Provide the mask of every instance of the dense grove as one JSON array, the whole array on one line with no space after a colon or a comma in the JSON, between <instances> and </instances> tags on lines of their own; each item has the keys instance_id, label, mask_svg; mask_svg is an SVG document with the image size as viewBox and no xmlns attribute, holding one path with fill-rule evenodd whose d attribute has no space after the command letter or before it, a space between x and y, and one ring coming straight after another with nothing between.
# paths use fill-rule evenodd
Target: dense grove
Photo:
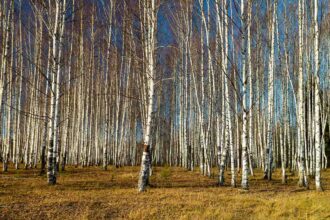
<instances>
[{"instance_id":1,"label":"dense grove","mask_svg":"<svg viewBox=\"0 0 330 220\"><path fill-rule=\"evenodd\" d=\"M0 0L0 107L1 133L0 156L3 172L8 172L12 169L38 169L42 175L47 174L47 182L52 185L57 183L58 172L65 170L67 165L79 167L99 166L106 170L110 164L116 167L141 165L140 175L136 179L139 191L145 191L146 186L152 183L153 166L176 166L191 170L199 170L202 175L212 177L212 169L217 169L217 183L222 186L228 177L232 187L240 186L247 191L256 170L262 170L264 179L272 180L274 169L280 168L282 184L287 184L289 172L295 174L300 187L312 187L322 192L322 174L329 164L330 84L329 57L330 39L330 5L328 0L305 1L275 0L260 1L246 0L78 0L31 1L17 0ZM225 175L226 168L230 171L230 175Z\"/></svg>"}]
</instances>

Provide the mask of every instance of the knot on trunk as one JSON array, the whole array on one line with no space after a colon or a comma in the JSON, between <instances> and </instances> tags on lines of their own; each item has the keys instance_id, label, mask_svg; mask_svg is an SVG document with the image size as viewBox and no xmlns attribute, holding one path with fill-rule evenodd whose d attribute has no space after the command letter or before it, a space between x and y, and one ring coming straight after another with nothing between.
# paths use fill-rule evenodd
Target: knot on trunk
<instances>
[{"instance_id":1,"label":"knot on trunk","mask_svg":"<svg viewBox=\"0 0 330 220\"><path fill-rule=\"evenodd\" d=\"M143 147L144 148L144 152L149 153L150 151L150 145L144 144Z\"/></svg>"}]
</instances>

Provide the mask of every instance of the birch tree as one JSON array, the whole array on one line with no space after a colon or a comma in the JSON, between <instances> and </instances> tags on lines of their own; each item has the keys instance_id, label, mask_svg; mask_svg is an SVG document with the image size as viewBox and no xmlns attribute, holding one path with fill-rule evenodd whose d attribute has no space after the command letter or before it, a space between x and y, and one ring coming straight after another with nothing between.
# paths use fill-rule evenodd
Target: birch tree
<instances>
[{"instance_id":1,"label":"birch tree","mask_svg":"<svg viewBox=\"0 0 330 220\"><path fill-rule=\"evenodd\" d=\"M145 189L148 183L149 173L149 168L151 163L150 152L150 143L152 116L153 110L154 88L154 81L155 73L154 75L155 68L154 64L155 58L154 54L155 46L155 37L157 21L156 0L146 1L148 0L142 0L142 5L143 15L142 19L144 23L143 30L144 40L143 44L144 56L144 60L146 63L144 71L146 82L147 92L145 100L146 100L145 106L146 118L146 122L143 135L143 140L144 146L141 164L141 169L139 177L138 188L139 192L145 191Z\"/></svg>"},{"instance_id":2,"label":"birch tree","mask_svg":"<svg viewBox=\"0 0 330 220\"><path fill-rule=\"evenodd\" d=\"M299 180L298 185L302 187L308 187L308 183L306 174L305 165L305 146L304 137L305 131L304 126L305 128L304 105L304 90L303 85L304 81L303 72L303 14L304 2L301 0L299 0L298 9L298 22L299 26L298 37L298 42L299 46L298 51L298 89L297 112L297 120L298 126L297 130L298 154Z\"/></svg>"},{"instance_id":3,"label":"birch tree","mask_svg":"<svg viewBox=\"0 0 330 220\"><path fill-rule=\"evenodd\" d=\"M47 163L48 168L47 172L48 184L52 185L56 184L56 166L58 157L57 153L58 147L58 133L59 111L59 100L60 92L59 88L60 76L60 62L62 54L62 45L61 45L63 37L65 18L66 0L57 0L55 3L54 21L52 33L52 54L53 62L52 60L51 85L51 96L50 111L51 125L49 130L49 134L48 159Z\"/></svg>"},{"instance_id":4,"label":"birch tree","mask_svg":"<svg viewBox=\"0 0 330 220\"><path fill-rule=\"evenodd\" d=\"M244 9L244 4L245 4L244 0L241 0L241 19L242 41L242 53L241 57L242 61L242 75L243 84L242 86L243 90L242 101L243 103L242 108L243 114L242 147L242 188L244 189L248 189L248 151L247 147L248 143L248 137L247 112L247 99L246 95L247 93L247 89L248 77L246 73L246 49L245 45L246 29L246 13ZM250 10L251 4L250 0L248 0L248 10Z\"/></svg>"},{"instance_id":5,"label":"birch tree","mask_svg":"<svg viewBox=\"0 0 330 220\"><path fill-rule=\"evenodd\" d=\"M277 0L275 0L273 6L273 10L270 31L270 39L271 37L270 46L270 52L268 70L268 118L267 137L266 154L265 171L264 178L270 180L272 179L272 175L273 155L273 138L274 104L274 54L275 48L274 50L275 44L275 24L277 5Z\"/></svg>"},{"instance_id":6,"label":"birch tree","mask_svg":"<svg viewBox=\"0 0 330 220\"><path fill-rule=\"evenodd\" d=\"M318 1L316 0L314 2L314 58L314 73L316 78L315 87L315 151L316 155L315 162L315 178L316 190L318 191L322 191L321 178L321 124L320 115L321 107L320 109L321 104L320 97L320 90L319 63L319 45L318 40L319 42L318 20Z\"/></svg>"}]
</instances>

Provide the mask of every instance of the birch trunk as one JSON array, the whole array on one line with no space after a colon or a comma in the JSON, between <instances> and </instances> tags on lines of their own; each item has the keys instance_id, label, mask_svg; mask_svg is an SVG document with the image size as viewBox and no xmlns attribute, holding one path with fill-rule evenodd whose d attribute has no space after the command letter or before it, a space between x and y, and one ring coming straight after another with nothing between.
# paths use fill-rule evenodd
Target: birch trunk
<instances>
[{"instance_id":1,"label":"birch trunk","mask_svg":"<svg viewBox=\"0 0 330 220\"><path fill-rule=\"evenodd\" d=\"M60 93L59 95L60 71L60 64L62 49L62 42L64 29L65 19L66 0L61 1L56 1L55 8L55 14L54 27L52 35L52 44L53 42L52 50L53 56L51 84L51 120L51 127L49 131L49 137L50 143L48 149L48 170L47 172L48 184L52 185L56 184L56 174L57 170L56 165L58 163L57 159L58 149L58 133L59 111L59 101Z\"/></svg>"},{"instance_id":2,"label":"birch trunk","mask_svg":"<svg viewBox=\"0 0 330 220\"><path fill-rule=\"evenodd\" d=\"M298 9L298 13L299 31L298 35L299 40L298 61L298 88L297 113L298 133L297 137L298 147L298 156L299 178L298 185L301 187L308 187L307 178L305 168L305 143L304 139L305 133L304 125L305 127L304 104L304 88L303 81L304 83L303 70L303 15L304 1L299 0Z\"/></svg>"},{"instance_id":3,"label":"birch trunk","mask_svg":"<svg viewBox=\"0 0 330 220\"><path fill-rule=\"evenodd\" d=\"M321 120L320 113L321 109L320 90L319 64L319 47L318 43L319 39L318 22L318 1L314 0L314 66L315 64L314 69L315 67L314 73L316 77L315 88L315 143L315 151L316 155L315 162L316 166L315 167L315 178L316 190L318 191L322 191L321 178Z\"/></svg>"},{"instance_id":4,"label":"birch trunk","mask_svg":"<svg viewBox=\"0 0 330 220\"><path fill-rule=\"evenodd\" d=\"M150 162L150 144L151 126L151 122L153 110L154 82L154 61L155 37L157 21L156 5L155 0L147 1L148 0L143 0L143 8L145 24L144 31L145 41L144 46L146 67L144 75L145 74L148 91L146 99L147 100L146 107L147 116L146 120L146 124L144 130L144 138L143 136L144 148L143 154L142 156L141 169L139 177L138 188L139 192L145 191L145 189L148 183Z\"/></svg>"},{"instance_id":5,"label":"birch trunk","mask_svg":"<svg viewBox=\"0 0 330 220\"><path fill-rule=\"evenodd\" d=\"M243 92L242 98L243 106L242 110L243 112L242 145L242 188L246 190L249 188L248 181L248 145L248 135L247 114L247 96L246 98L247 90L247 83L248 77L246 74L246 51L245 42L246 28L245 19L246 15L244 11L244 0L241 0L241 11L242 33L243 31L242 38L242 66ZM251 7L251 3L250 0L248 0L248 8Z\"/></svg>"},{"instance_id":6,"label":"birch trunk","mask_svg":"<svg viewBox=\"0 0 330 220\"><path fill-rule=\"evenodd\" d=\"M272 179L272 175L273 155L273 137L274 105L274 61L275 39L275 23L277 7L277 0L274 1L272 18L270 30L271 30L271 36L270 51L268 75L268 118L267 137L266 152L266 156L265 169L264 178L270 180Z\"/></svg>"},{"instance_id":7,"label":"birch trunk","mask_svg":"<svg viewBox=\"0 0 330 220\"><path fill-rule=\"evenodd\" d=\"M109 126L110 122L108 120L108 113L109 103L108 105L109 97L108 99L109 91L108 85L109 81L109 74L110 76L109 69L109 65L111 48L112 32L112 18L114 1L110 1L109 17L108 36L107 52L106 65L105 74L106 80L106 91L105 89L106 96L105 100L106 112L107 130L105 131L109 132L110 131ZM108 160L108 149L107 144L109 143L105 143L103 149L103 169L106 170L107 170Z\"/></svg>"},{"instance_id":8,"label":"birch trunk","mask_svg":"<svg viewBox=\"0 0 330 220\"><path fill-rule=\"evenodd\" d=\"M1 62L0 77L0 112L2 108L2 106L4 87L7 87L7 94L9 93L10 95L10 85L11 79L9 79L10 73L6 72L8 71L8 67L7 67L9 55L10 45L10 35L12 26L12 22L14 13L14 1L12 0L9 8L7 21L5 22L4 23L5 30L4 37L5 35L4 44L4 50L2 54ZM2 157L3 163L3 171L6 172L8 171L9 150L9 146L10 140L8 140L8 134L7 138L3 138L2 145L2 149L3 153ZM10 120L10 116L8 121L8 113L10 114L10 110L8 106L4 109L7 111L6 118L7 119L6 134L10 133L8 123ZM7 86L6 83L10 83ZM5 14L4 12L4 16L5 18ZM6 9L6 7L3 8Z\"/></svg>"},{"instance_id":9,"label":"birch trunk","mask_svg":"<svg viewBox=\"0 0 330 220\"><path fill-rule=\"evenodd\" d=\"M248 66L247 70L248 70L247 78L249 79L249 111L248 109L249 115L248 114L249 120L249 137L248 150L249 164L250 172L252 176L254 175L253 170L253 152L255 148L254 144L253 129L253 79L252 74L251 53L251 29L252 21L251 17L252 9L252 1L248 3L247 26L248 24L247 33L247 57L246 57Z\"/></svg>"}]
</instances>

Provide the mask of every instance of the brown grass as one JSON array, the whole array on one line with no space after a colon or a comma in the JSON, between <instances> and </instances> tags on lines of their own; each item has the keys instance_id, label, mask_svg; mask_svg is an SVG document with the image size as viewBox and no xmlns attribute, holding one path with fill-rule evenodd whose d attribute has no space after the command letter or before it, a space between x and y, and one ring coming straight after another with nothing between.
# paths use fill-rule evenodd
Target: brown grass
<instances>
[{"instance_id":1,"label":"brown grass","mask_svg":"<svg viewBox=\"0 0 330 220\"><path fill-rule=\"evenodd\" d=\"M139 167L111 168L107 171L103 171L98 167L80 168L68 167L67 171L59 174L57 186L47 186L46 177L38 175L38 170L20 170L16 171L11 167L9 173L0 173L0 219L147 219L292 219L330 219L330 171L323 172L323 183L325 191L320 193L313 190L314 184L311 179L311 190L302 189L297 187L297 180L295 176L289 175L287 185L281 185L279 169L275 172L273 181L269 182L262 179L262 173L257 171L255 176L250 178L250 189L247 193L239 188L231 188L229 184L230 176L227 172L226 186L218 188L216 178L209 178L201 176L197 171L193 172L178 168L154 168L154 174L151 178L151 185L145 193L138 193L136 189Z\"/></svg>"}]
</instances>

